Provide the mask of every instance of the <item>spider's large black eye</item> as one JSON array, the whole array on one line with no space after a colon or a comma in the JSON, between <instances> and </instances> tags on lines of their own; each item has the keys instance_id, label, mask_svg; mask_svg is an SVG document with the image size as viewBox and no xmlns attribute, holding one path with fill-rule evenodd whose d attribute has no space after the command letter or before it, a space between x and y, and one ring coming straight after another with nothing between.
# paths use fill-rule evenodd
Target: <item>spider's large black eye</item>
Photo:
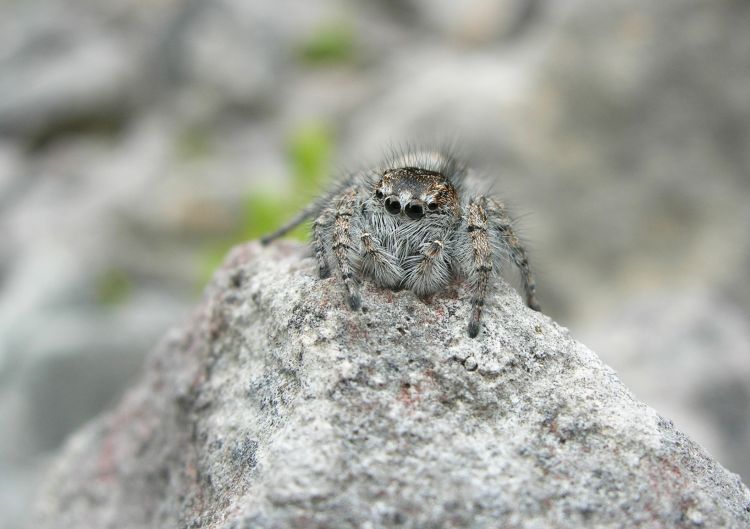
<instances>
[{"instance_id":1,"label":"spider's large black eye","mask_svg":"<svg viewBox=\"0 0 750 529\"><path fill-rule=\"evenodd\" d=\"M418 219L424 216L424 207L422 202L414 201L410 201L405 208L405 212L408 217L414 219Z\"/></svg>"},{"instance_id":2,"label":"spider's large black eye","mask_svg":"<svg viewBox=\"0 0 750 529\"><path fill-rule=\"evenodd\" d=\"M379 189L378 188L375 192L375 197L379 199L382 199L384 195L382 191Z\"/></svg>"},{"instance_id":3,"label":"spider's large black eye","mask_svg":"<svg viewBox=\"0 0 750 529\"><path fill-rule=\"evenodd\" d=\"M395 196L391 196L385 199L385 207L388 212L395 215L401 212L401 206L399 201Z\"/></svg>"},{"instance_id":4,"label":"spider's large black eye","mask_svg":"<svg viewBox=\"0 0 750 529\"><path fill-rule=\"evenodd\" d=\"M433 211L437 209L438 208L438 204L435 202L430 202L427 206L430 211Z\"/></svg>"}]
</instances>

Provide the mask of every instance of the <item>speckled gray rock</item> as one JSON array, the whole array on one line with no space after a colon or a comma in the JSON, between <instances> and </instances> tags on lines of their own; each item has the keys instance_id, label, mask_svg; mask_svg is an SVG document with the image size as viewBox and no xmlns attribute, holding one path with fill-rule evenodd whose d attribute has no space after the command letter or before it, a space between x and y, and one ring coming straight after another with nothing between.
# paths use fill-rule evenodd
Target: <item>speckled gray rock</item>
<instances>
[{"instance_id":1,"label":"speckled gray rock","mask_svg":"<svg viewBox=\"0 0 750 529\"><path fill-rule=\"evenodd\" d=\"M150 358L142 379L115 409L72 438L47 481L33 527L78 528L209 527L213 528L352 527L749 527L750 493L735 474L729 473L655 411L638 402L596 355L543 315L527 310L516 293L501 283L491 298L479 338L466 338L467 306L462 288L425 304L408 292L392 293L364 285L362 313L347 310L335 279L320 281L314 275L314 264L297 245L281 244L267 250L251 244L236 249L216 276L202 304L188 324L170 334Z\"/></svg>"}]
</instances>

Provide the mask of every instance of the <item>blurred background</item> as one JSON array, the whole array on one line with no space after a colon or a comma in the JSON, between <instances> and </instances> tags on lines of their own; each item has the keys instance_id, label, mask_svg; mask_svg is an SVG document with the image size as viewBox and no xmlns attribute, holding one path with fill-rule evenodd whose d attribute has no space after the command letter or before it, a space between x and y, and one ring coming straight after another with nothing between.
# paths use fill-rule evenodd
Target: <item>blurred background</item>
<instances>
[{"instance_id":1,"label":"blurred background","mask_svg":"<svg viewBox=\"0 0 750 529\"><path fill-rule=\"evenodd\" d=\"M292 216L333 174L377 158L389 142L457 139L512 206L530 246L543 309L612 365L637 396L667 416L731 470L750 482L750 35L750 2L743 0L569 0L356 0L1 0L0 5L0 506L3 528L22 527L48 461L70 433L115 401L137 374L145 353L195 305L210 274L233 244L257 237Z\"/></svg>"}]
</instances>

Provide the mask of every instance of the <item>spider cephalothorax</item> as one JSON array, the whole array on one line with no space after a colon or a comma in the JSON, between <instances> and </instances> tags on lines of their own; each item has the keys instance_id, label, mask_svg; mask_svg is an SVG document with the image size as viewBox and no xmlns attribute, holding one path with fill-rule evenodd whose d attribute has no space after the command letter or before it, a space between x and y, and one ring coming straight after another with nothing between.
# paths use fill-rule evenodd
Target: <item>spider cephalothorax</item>
<instances>
[{"instance_id":1,"label":"spider cephalothorax","mask_svg":"<svg viewBox=\"0 0 750 529\"><path fill-rule=\"evenodd\" d=\"M458 215L459 211L458 197L456 189L441 173L417 167L403 167L384 171L383 176L376 186L375 197L382 200L386 211L392 214L404 213L408 217L416 220L425 216L429 212L441 211Z\"/></svg>"},{"instance_id":2,"label":"spider cephalothorax","mask_svg":"<svg viewBox=\"0 0 750 529\"><path fill-rule=\"evenodd\" d=\"M310 205L286 225L263 239L264 244L286 233L307 218L314 217L312 239L321 277L328 277L333 265L344 285L348 303L355 310L361 306L359 283L366 278L383 287L393 289L409 289L422 298L445 289L454 278L466 278L472 293L472 308L468 329L470 337L476 336L490 278L507 258L520 269L528 306L539 311L535 295L535 285L524 249L514 232L504 206L494 198L482 195L468 196L464 188L466 169L448 154L427 151L403 154L392 158L383 168L352 174L318 201Z\"/></svg>"}]
</instances>

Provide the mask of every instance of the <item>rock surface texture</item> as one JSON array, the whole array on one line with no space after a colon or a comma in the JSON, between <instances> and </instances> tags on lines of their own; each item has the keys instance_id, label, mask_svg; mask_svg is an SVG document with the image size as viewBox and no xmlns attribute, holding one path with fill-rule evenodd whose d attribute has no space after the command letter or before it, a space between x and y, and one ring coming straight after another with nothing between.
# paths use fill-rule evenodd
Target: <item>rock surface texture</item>
<instances>
[{"instance_id":1,"label":"rock surface texture","mask_svg":"<svg viewBox=\"0 0 750 529\"><path fill-rule=\"evenodd\" d=\"M750 527L750 493L737 476L724 469L666 419L637 401L597 356L544 315L526 309L518 295L500 281L489 300L480 336L473 340L466 337L467 305L461 284L450 294L423 303L408 292L392 293L364 284L362 312L348 310L336 279L317 280L313 262L299 246L283 243L265 250L253 243L235 249L208 289L203 303L184 327L169 334L149 360L141 380L114 409L72 438L45 485L34 528L161 528L486 527L531 528L564 527Z\"/></svg>"}]
</instances>

